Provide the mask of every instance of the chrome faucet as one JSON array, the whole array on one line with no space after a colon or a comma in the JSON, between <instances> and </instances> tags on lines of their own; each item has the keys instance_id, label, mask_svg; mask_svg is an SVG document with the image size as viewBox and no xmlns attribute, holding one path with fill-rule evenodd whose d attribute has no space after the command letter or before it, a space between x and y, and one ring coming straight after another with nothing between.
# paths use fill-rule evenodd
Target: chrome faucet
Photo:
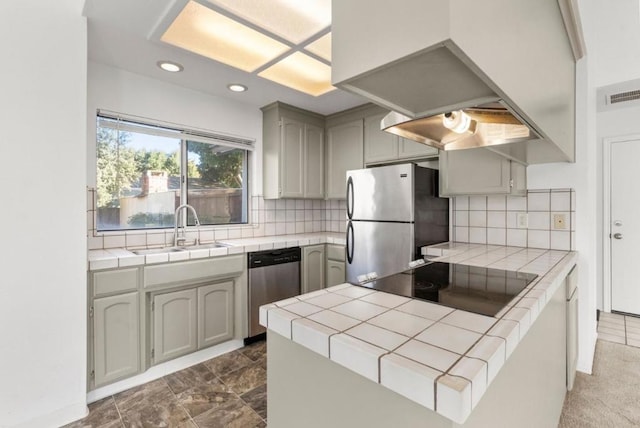
<instances>
[{"instance_id":1,"label":"chrome faucet","mask_svg":"<svg viewBox=\"0 0 640 428\"><path fill-rule=\"evenodd\" d=\"M174 216L175 221L174 234L174 246L186 245L186 238L185 234L186 224L186 219L182 226L181 223L180 210L187 209L191 211L194 217L195 221L195 225L198 231L198 236L195 240L194 245L199 245L199 233L200 223L196 212L194 208L190 205L186 204L182 204L176 208ZM182 228L182 234L179 238L179 229Z\"/></svg>"}]
</instances>

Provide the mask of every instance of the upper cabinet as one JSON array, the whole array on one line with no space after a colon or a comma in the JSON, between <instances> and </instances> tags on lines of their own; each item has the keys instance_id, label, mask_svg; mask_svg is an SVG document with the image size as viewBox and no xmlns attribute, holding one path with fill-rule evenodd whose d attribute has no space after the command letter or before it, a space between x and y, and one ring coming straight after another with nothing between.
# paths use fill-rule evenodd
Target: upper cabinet
<instances>
[{"instance_id":1,"label":"upper cabinet","mask_svg":"<svg viewBox=\"0 0 640 428\"><path fill-rule=\"evenodd\" d=\"M540 135L540 140L519 142L517 150L525 153L511 153L514 145L495 146L509 157L521 159L527 164L575 160L575 61L557 0L480 0L471 2L464 0L437 1L431 0L405 2L402 7L392 7L386 2L373 2L366 0L351 0L347 2L334 1L332 8L332 83L339 88L355 93L389 109L413 118L439 114L462 108L500 101L519 119ZM361 19L362 10L367 10L367 20Z\"/></svg>"},{"instance_id":2,"label":"upper cabinet","mask_svg":"<svg viewBox=\"0 0 640 428\"><path fill-rule=\"evenodd\" d=\"M506 158L487 149L480 148L465 150L442 151L439 158L439 168L440 196L483 195L499 194L520 195L526 195L526 166Z\"/></svg>"},{"instance_id":3,"label":"upper cabinet","mask_svg":"<svg viewBox=\"0 0 640 428\"><path fill-rule=\"evenodd\" d=\"M268 199L283 198L324 198L324 117L320 115L280 103L273 103L263 108L263 187L264 197Z\"/></svg>"},{"instance_id":4,"label":"upper cabinet","mask_svg":"<svg viewBox=\"0 0 640 428\"><path fill-rule=\"evenodd\" d=\"M438 156L438 150L432 147L396 136L380 129L380 122L387 112L371 115L364 118L364 164L371 164Z\"/></svg>"},{"instance_id":5,"label":"upper cabinet","mask_svg":"<svg viewBox=\"0 0 640 428\"><path fill-rule=\"evenodd\" d=\"M326 179L327 186L326 199L346 199L346 171L363 168L363 119L358 119L349 122L333 126L327 127L327 160Z\"/></svg>"}]
</instances>

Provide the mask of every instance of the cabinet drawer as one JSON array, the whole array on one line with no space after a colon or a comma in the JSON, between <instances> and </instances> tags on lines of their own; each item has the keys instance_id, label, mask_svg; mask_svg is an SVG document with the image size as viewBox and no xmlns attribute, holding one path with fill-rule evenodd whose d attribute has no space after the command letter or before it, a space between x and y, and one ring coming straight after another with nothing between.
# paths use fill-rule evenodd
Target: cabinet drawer
<instances>
[{"instance_id":1,"label":"cabinet drawer","mask_svg":"<svg viewBox=\"0 0 640 428\"><path fill-rule=\"evenodd\" d=\"M242 272L246 263L246 254L241 255L186 262L166 264L154 266L148 266L144 268L144 288L148 288L161 285L182 283L187 284L194 284L210 278L231 277L240 275Z\"/></svg>"},{"instance_id":2,"label":"cabinet drawer","mask_svg":"<svg viewBox=\"0 0 640 428\"><path fill-rule=\"evenodd\" d=\"M126 269L102 272L93 273L93 296L96 297L108 294L138 289L138 268L132 268L130 269Z\"/></svg>"},{"instance_id":3,"label":"cabinet drawer","mask_svg":"<svg viewBox=\"0 0 640 428\"><path fill-rule=\"evenodd\" d=\"M345 260L345 247L340 245L327 245L327 259L330 260L340 261L344 262Z\"/></svg>"}]
</instances>

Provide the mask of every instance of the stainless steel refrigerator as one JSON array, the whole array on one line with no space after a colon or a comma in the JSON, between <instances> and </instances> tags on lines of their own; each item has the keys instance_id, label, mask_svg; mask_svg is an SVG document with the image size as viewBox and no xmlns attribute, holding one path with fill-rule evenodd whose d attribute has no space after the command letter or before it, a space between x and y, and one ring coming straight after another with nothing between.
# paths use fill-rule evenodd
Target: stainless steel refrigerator
<instances>
[{"instance_id":1,"label":"stainless steel refrigerator","mask_svg":"<svg viewBox=\"0 0 640 428\"><path fill-rule=\"evenodd\" d=\"M438 171L409 163L349 171L347 173L347 216L346 249L347 257L346 276L348 282L357 283L363 279L362 275L374 273L380 277L408 270L410 261L422 257L419 250L422 246L449 241L449 199L438 197Z\"/></svg>"}]
</instances>

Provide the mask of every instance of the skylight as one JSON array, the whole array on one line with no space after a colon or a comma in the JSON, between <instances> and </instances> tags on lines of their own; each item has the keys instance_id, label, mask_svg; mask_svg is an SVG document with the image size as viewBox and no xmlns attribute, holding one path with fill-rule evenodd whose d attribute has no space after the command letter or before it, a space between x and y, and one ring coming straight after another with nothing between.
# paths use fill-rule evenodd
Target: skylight
<instances>
[{"instance_id":1,"label":"skylight","mask_svg":"<svg viewBox=\"0 0 640 428\"><path fill-rule=\"evenodd\" d=\"M197 2L190 0L161 36L162 41L308 94L318 96L335 89L330 83L331 45L331 0L209 0Z\"/></svg>"}]
</instances>

